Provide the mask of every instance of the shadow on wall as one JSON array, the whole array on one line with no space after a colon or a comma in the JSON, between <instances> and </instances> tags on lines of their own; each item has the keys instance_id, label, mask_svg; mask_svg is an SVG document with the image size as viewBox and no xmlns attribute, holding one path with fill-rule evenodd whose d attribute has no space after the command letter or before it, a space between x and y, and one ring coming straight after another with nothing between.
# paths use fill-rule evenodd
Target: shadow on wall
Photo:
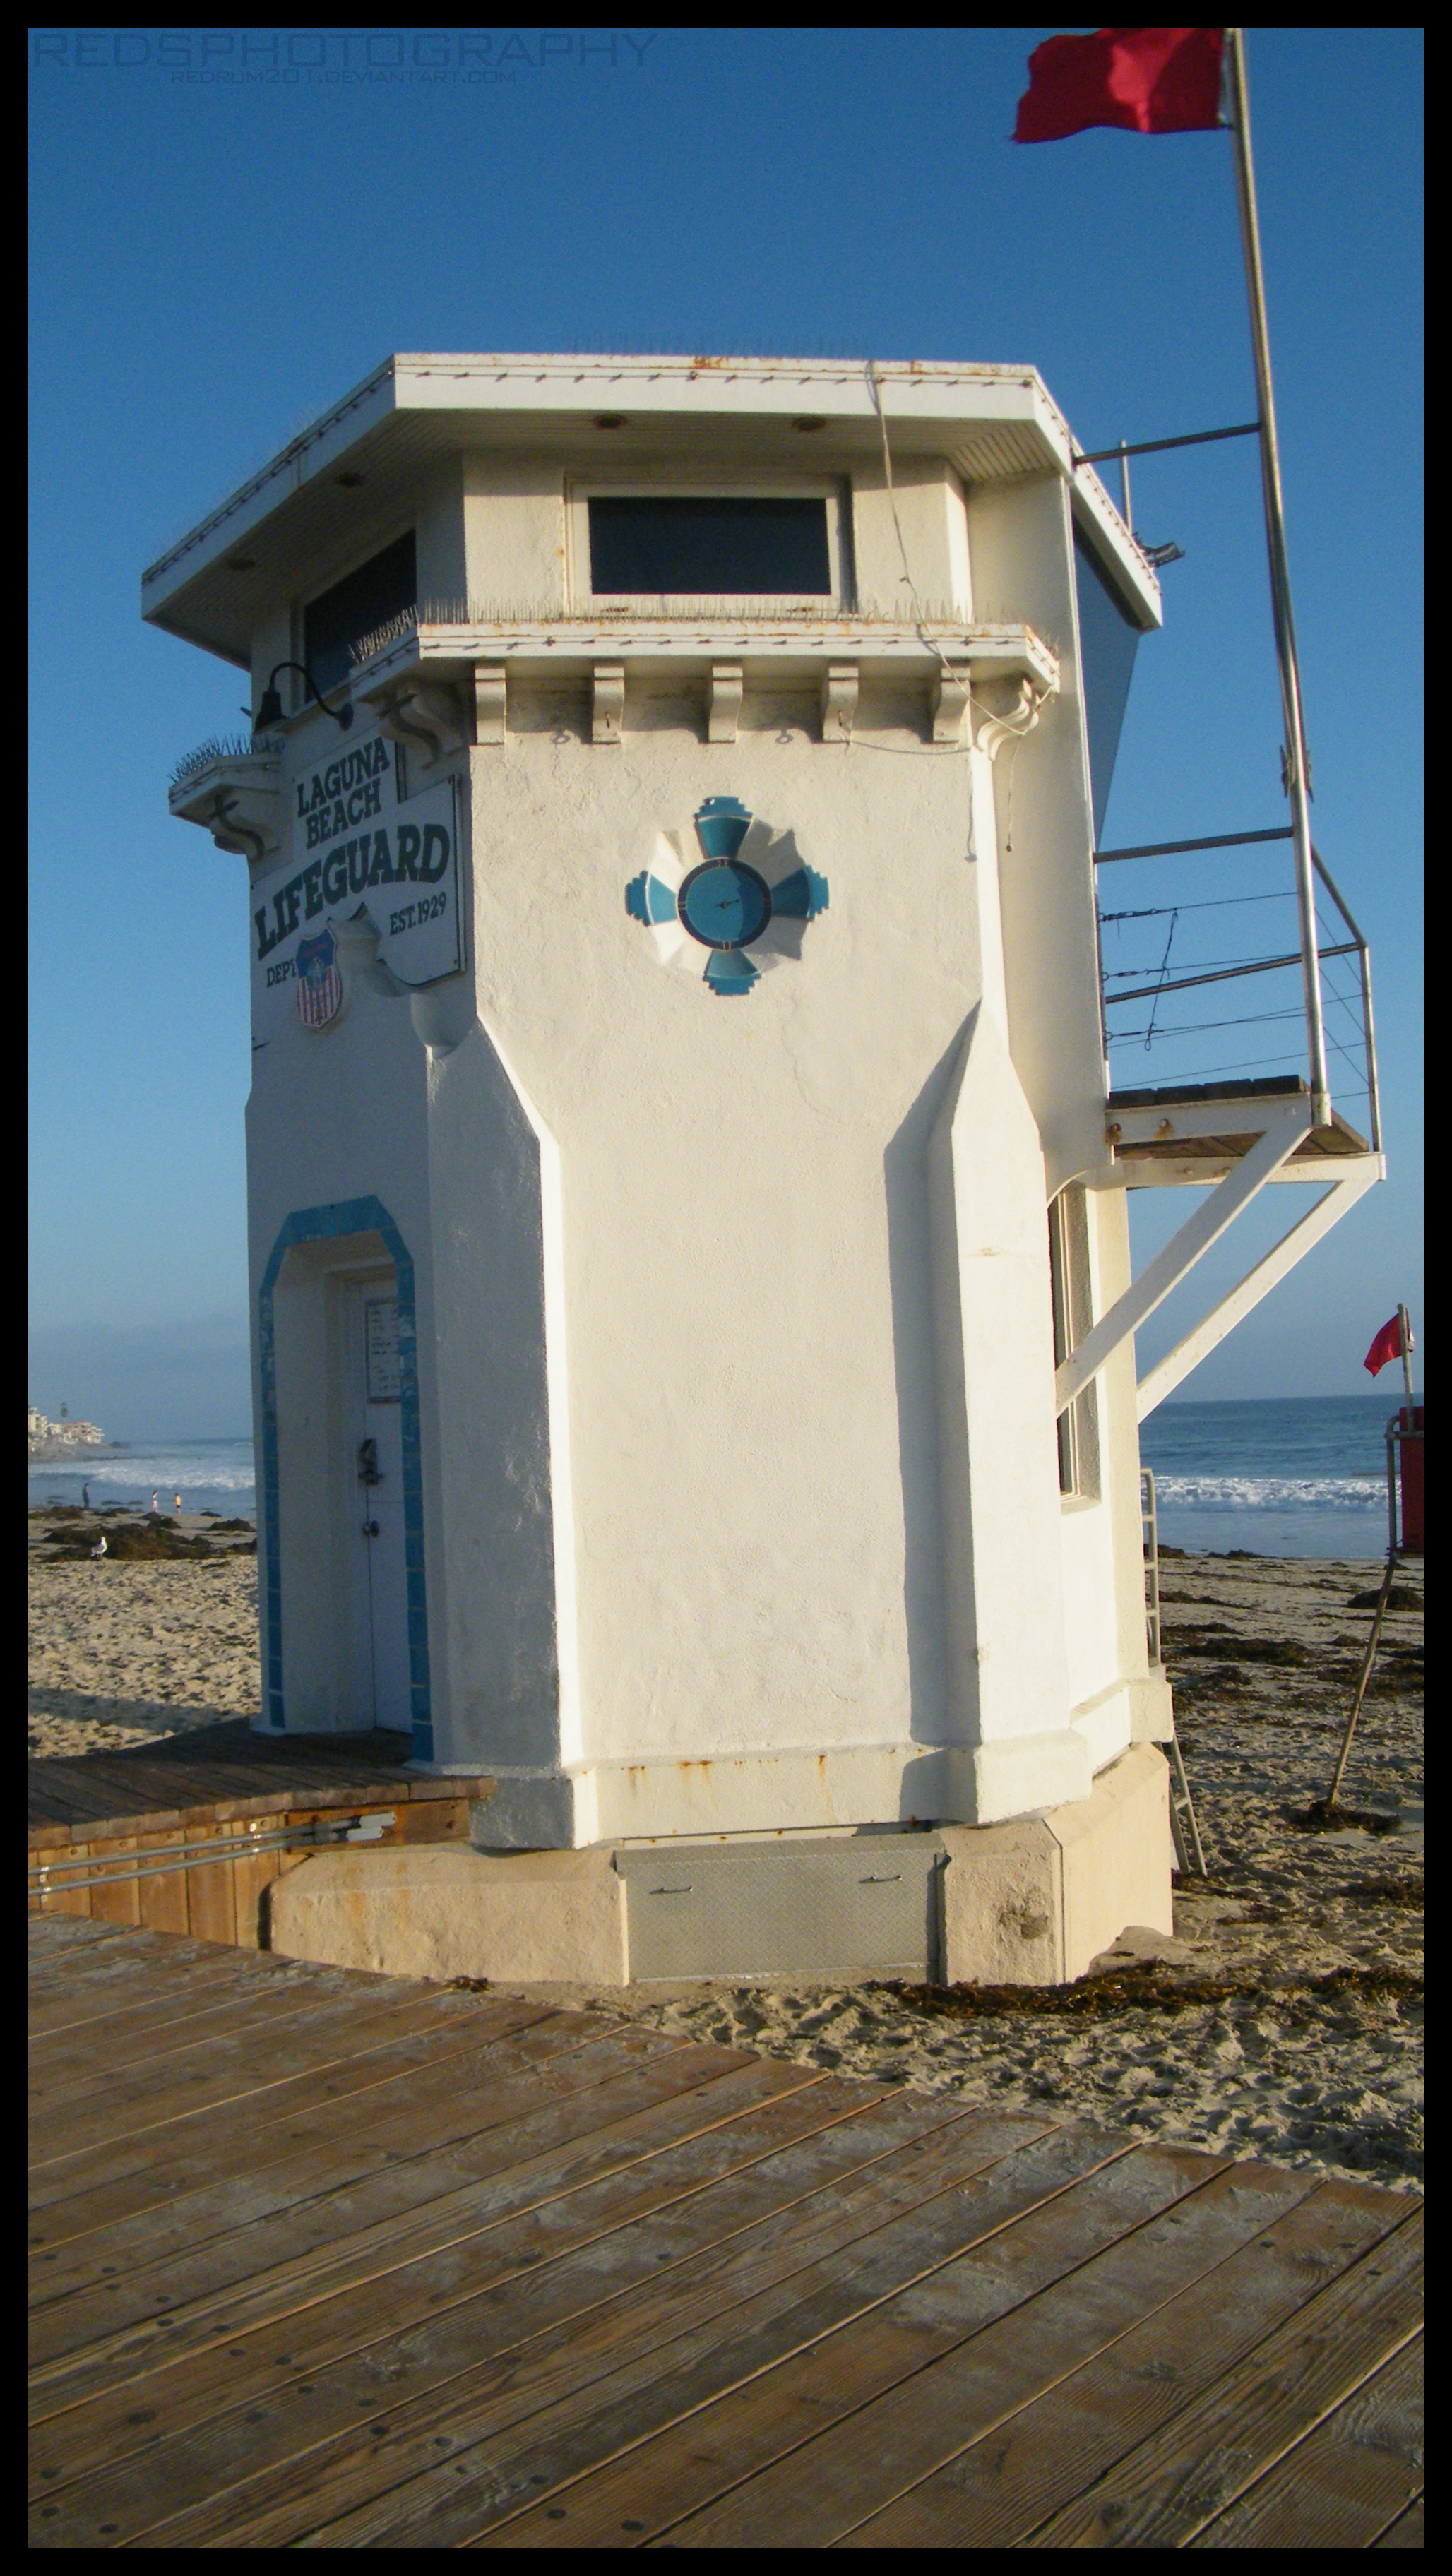
<instances>
[{"instance_id":1,"label":"shadow on wall","mask_svg":"<svg viewBox=\"0 0 1452 2576\"><path fill-rule=\"evenodd\" d=\"M911 1732L914 1740L936 1744L947 1740L947 1682L943 1536L928 1158L930 1140L963 1050L964 1032L960 1028L889 1143L884 1156L895 1371L904 1526L904 1588L911 1698Z\"/></svg>"}]
</instances>

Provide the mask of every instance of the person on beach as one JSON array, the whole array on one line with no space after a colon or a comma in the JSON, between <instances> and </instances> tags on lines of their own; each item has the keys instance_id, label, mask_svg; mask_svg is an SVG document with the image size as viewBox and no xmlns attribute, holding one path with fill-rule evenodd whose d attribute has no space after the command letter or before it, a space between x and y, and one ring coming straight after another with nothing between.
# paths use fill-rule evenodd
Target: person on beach
<instances>
[{"instance_id":1,"label":"person on beach","mask_svg":"<svg viewBox=\"0 0 1452 2576\"><path fill-rule=\"evenodd\" d=\"M89 1481L83 1481L82 1507L88 1510L90 1506L90 1500Z\"/></svg>"},{"instance_id":2,"label":"person on beach","mask_svg":"<svg viewBox=\"0 0 1452 2576\"><path fill-rule=\"evenodd\" d=\"M152 1490L149 1509L149 1516L160 1516L159 1495L157 1490Z\"/></svg>"},{"instance_id":3,"label":"person on beach","mask_svg":"<svg viewBox=\"0 0 1452 2576\"><path fill-rule=\"evenodd\" d=\"M174 1512L176 1517L180 1519L182 1512L182 1498L179 1492L174 1495Z\"/></svg>"}]
</instances>

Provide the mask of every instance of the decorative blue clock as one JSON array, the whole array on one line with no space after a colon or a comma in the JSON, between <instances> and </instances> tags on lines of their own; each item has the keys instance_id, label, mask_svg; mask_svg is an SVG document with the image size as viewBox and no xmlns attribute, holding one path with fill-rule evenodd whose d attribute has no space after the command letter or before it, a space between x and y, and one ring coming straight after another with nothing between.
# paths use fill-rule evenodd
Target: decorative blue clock
<instances>
[{"instance_id":1,"label":"decorative blue clock","mask_svg":"<svg viewBox=\"0 0 1452 2576\"><path fill-rule=\"evenodd\" d=\"M687 857L676 835L660 835L648 866L626 887L627 912L653 932L661 960L683 966L719 997L739 997L753 990L763 973L784 956L800 956L803 928L828 907L828 882L802 860L791 831L776 832L734 797L708 798L693 817L696 849Z\"/></svg>"}]
</instances>

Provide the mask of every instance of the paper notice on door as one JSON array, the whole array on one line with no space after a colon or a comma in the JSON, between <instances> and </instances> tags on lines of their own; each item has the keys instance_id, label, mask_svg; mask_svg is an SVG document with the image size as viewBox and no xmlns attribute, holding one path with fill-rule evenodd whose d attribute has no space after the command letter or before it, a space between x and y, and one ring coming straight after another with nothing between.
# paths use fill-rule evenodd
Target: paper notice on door
<instances>
[{"instance_id":1,"label":"paper notice on door","mask_svg":"<svg viewBox=\"0 0 1452 2576\"><path fill-rule=\"evenodd\" d=\"M366 1368L366 1396L369 1403L399 1401L400 1391L398 1332L398 1310L396 1297L381 1297L364 1302L364 1329Z\"/></svg>"}]
</instances>

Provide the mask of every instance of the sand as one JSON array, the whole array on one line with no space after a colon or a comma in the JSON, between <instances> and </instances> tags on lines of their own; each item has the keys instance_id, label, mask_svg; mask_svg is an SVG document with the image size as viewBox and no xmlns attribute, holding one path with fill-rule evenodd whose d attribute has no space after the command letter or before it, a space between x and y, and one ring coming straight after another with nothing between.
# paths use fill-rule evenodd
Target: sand
<instances>
[{"instance_id":1,"label":"sand","mask_svg":"<svg viewBox=\"0 0 1452 2576\"><path fill-rule=\"evenodd\" d=\"M214 1556L190 1562L51 1561L49 1543L90 1543L91 1528L144 1527L134 1516L108 1516L104 1523L39 1512L31 1514L29 1748L32 1755L67 1755L116 1749L260 1711L256 1558L221 1540ZM177 1528L193 1541L207 1531L207 1522L185 1517Z\"/></svg>"},{"instance_id":2,"label":"sand","mask_svg":"<svg viewBox=\"0 0 1452 2576\"><path fill-rule=\"evenodd\" d=\"M1175 1940L1133 1935L1074 1989L922 1994L882 1985L629 1989L610 2005L688 2037L732 2042L850 2074L960 2094L969 2102L1090 2115L1143 2135L1407 2188L1421 2177L1421 1568L1398 1573L1399 1607L1390 1614L1342 1798L1363 1821L1328 1834L1297 1821L1327 1788L1371 1613L1354 1603L1381 1579L1374 1563L1169 1558L1162 1567L1165 1638L1180 1736L1212 1874L1177 1886ZM31 1751L66 1754L134 1743L258 1710L255 1558L153 1564L37 1562L32 1558Z\"/></svg>"},{"instance_id":3,"label":"sand","mask_svg":"<svg viewBox=\"0 0 1452 2576\"><path fill-rule=\"evenodd\" d=\"M1350 1603L1380 1582L1380 1565L1188 1557L1162 1566L1166 1653L1175 1687L1178 1728L1211 1876L1176 1884L1174 1941L1133 1935L1074 1988L917 1996L892 1987L730 1989L631 2006L652 2024L697 2039L733 2042L861 2077L896 2080L995 2106L1075 2113L1204 2149L1410 2189L1422 2176L1421 1606L1390 1613L1342 1794L1343 1807L1396 1827L1309 1831L1293 1820L1327 1789L1372 1614ZM1398 1590L1421 1600L1420 1567L1398 1574Z\"/></svg>"}]
</instances>

